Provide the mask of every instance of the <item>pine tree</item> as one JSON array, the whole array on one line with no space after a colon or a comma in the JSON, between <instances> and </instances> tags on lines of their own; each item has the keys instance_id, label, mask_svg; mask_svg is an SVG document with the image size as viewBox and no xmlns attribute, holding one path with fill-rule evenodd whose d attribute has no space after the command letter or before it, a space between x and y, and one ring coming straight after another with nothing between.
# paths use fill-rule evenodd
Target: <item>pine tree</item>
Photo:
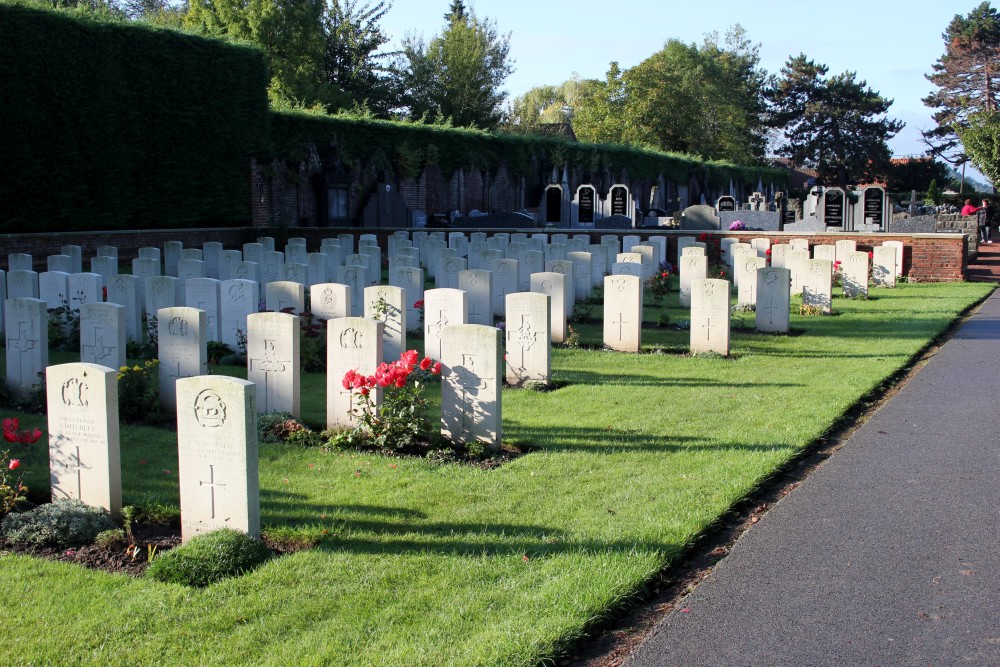
<instances>
[{"instance_id":1,"label":"pine tree","mask_svg":"<svg viewBox=\"0 0 1000 667\"><path fill-rule=\"evenodd\" d=\"M451 6L448 12L444 16L445 21L448 23L461 20L462 21L466 20L468 16L466 8L462 0L452 0Z\"/></svg>"},{"instance_id":2,"label":"pine tree","mask_svg":"<svg viewBox=\"0 0 1000 667\"><path fill-rule=\"evenodd\" d=\"M767 94L770 107L770 126L784 131L785 143L779 147L778 152L791 158L796 165L816 167L824 184L844 186L875 176L888 168L890 153L887 140L900 131L904 124L885 115L892 103L868 87L866 81L856 81L856 73L847 72L827 78L828 67L808 60L804 54L790 59L782 69L781 76Z\"/></svg>"},{"instance_id":3,"label":"pine tree","mask_svg":"<svg viewBox=\"0 0 1000 667\"><path fill-rule=\"evenodd\" d=\"M992 112L997 110L1000 91L1000 14L990 6L990 2L983 2L966 16L956 15L942 36L945 44L945 54L932 66L933 72L925 77L938 88L923 100L926 106L936 109L933 117L938 126L922 133L930 153L941 157L954 164L960 164L968 158L960 150L955 127L966 128L970 116L979 112Z\"/></svg>"},{"instance_id":4,"label":"pine tree","mask_svg":"<svg viewBox=\"0 0 1000 667\"><path fill-rule=\"evenodd\" d=\"M936 180L932 178L925 196L925 200L935 205L940 205L943 201L943 197Z\"/></svg>"}]
</instances>

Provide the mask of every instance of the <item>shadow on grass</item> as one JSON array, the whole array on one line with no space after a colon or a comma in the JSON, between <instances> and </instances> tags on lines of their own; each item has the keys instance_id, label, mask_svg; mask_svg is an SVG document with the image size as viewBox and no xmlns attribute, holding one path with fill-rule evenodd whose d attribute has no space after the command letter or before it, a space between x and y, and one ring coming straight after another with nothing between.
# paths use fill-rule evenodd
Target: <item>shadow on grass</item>
<instances>
[{"instance_id":1,"label":"shadow on grass","mask_svg":"<svg viewBox=\"0 0 1000 667\"><path fill-rule=\"evenodd\" d=\"M798 383L764 382L730 382L707 378L687 377L662 377L647 375L600 373L592 371L560 370L559 373L560 379L565 380L568 386L577 385L624 385L635 386L696 388L703 387L738 388L754 388L761 387L784 388L806 386ZM720 361L728 362L730 359L719 357Z\"/></svg>"}]
</instances>

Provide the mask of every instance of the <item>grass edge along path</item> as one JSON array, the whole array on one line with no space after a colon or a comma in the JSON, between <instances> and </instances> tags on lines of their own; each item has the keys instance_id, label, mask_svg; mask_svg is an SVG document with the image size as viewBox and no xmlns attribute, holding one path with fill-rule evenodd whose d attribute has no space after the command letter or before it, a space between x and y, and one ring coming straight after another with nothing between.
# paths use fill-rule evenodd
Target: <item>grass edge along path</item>
<instances>
[{"instance_id":1,"label":"grass edge along path","mask_svg":"<svg viewBox=\"0 0 1000 667\"><path fill-rule=\"evenodd\" d=\"M331 453L269 445L261 451L262 512L264 525L322 526L330 535L317 549L283 557L247 575L198 591L22 557L0 556L0 576L8 601L0 607L0 638L12 663L155 664L533 665L559 655L598 621L620 608L743 497L830 428L843 413L908 362L972 303L980 301L990 285L902 285L895 290L874 290L871 302L835 300L838 317L792 317L800 336L781 337L734 333L732 359L661 354L628 355L580 350L556 350L553 365L568 385L552 393L505 392L505 428L510 438L541 448L494 471L351 453ZM168 496L177 483L168 440L147 429L122 429L126 502L143 492ZM688 334L663 333L668 348Z\"/></svg>"}]
</instances>

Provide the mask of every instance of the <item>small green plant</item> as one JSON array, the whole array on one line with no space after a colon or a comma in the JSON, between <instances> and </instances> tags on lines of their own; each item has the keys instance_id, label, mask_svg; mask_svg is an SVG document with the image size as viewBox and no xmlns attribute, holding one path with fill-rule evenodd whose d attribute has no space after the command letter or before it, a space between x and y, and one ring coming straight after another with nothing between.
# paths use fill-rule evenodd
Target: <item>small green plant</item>
<instances>
[{"instance_id":1,"label":"small green plant","mask_svg":"<svg viewBox=\"0 0 1000 667\"><path fill-rule=\"evenodd\" d=\"M229 577L238 576L254 569L271 558L272 554L264 543L236 530L225 528L197 536L180 546L161 554L151 562L146 574L156 581L202 587Z\"/></svg>"},{"instance_id":2,"label":"small green plant","mask_svg":"<svg viewBox=\"0 0 1000 667\"><path fill-rule=\"evenodd\" d=\"M75 499L44 504L25 512L13 513L6 516L0 524L0 531L7 540L16 545L32 547L53 546L64 548L82 546L93 542L99 533L116 527L108 511L102 508L91 507Z\"/></svg>"},{"instance_id":3,"label":"small green plant","mask_svg":"<svg viewBox=\"0 0 1000 667\"><path fill-rule=\"evenodd\" d=\"M154 375L159 363L158 359L146 360L142 365L122 366L117 373L119 401L119 417L123 422L135 424L148 423L157 423L161 418L159 406L159 387Z\"/></svg>"},{"instance_id":4,"label":"small green plant","mask_svg":"<svg viewBox=\"0 0 1000 667\"><path fill-rule=\"evenodd\" d=\"M300 361L302 372L322 373L326 371L327 352L326 331L325 321L315 318L309 310L299 314L300 324Z\"/></svg>"},{"instance_id":5,"label":"small green plant","mask_svg":"<svg viewBox=\"0 0 1000 667\"><path fill-rule=\"evenodd\" d=\"M79 310L74 310L70 308L68 301L64 300L61 306L48 309L48 338L50 348L62 351L73 352L80 352L80 317Z\"/></svg>"},{"instance_id":6,"label":"small green plant","mask_svg":"<svg viewBox=\"0 0 1000 667\"><path fill-rule=\"evenodd\" d=\"M580 347L580 335L573 327L568 325L568 334L563 344L566 347L575 349Z\"/></svg>"},{"instance_id":7,"label":"small green plant","mask_svg":"<svg viewBox=\"0 0 1000 667\"><path fill-rule=\"evenodd\" d=\"M113 548L127 545L125 530L116 528L103 531L96 536L94 541L96 545L105 548Z\"/></svg>"},{"instance_id":8,"label":"small green plant","mask_svg":"<svg viewBox=\"0 0 1000 667\"><path fill-rule=\"evenodd\" d=\"M593 306L583 302L577 302L574 305L569 321L580 323L588 321L593 318Z\"/></svg>"},{"instance_id":9,"label":"small green plant","mask_svg":"<svg viewBox=\"0 0 1000 667\"><path fill-rule=\"evenodd\" d=\"M671 320L669 313L665 311L661 311L658 316L657 323L657 327L665 327L669 325Z\"/></svg>"},{"instance_id":10,"label":"small green plant","mask_svg":"<svg viewBox=\"0 0 1000 667\"><path fill-rule=\"evenodd\" d=\"M227 344L222 341L208 341L207 346L207 351L208 363L213 366L218 365L225 359L233 354L232 348Z\"/></svg>"},{"instance_id":11,"label":"small green plant","mask_svg":"<svg viewBox=\"0 0 1000 667\"><path fill-rule=\"evenodd\" d=\"M142 329L144 333L139 341L128 341L126 348L126 353L129 358L148 359L155 359L158 355L158 338L157 323L155 317L151 318L144 312L142 315Z\"/></svg>"}]
</instances>

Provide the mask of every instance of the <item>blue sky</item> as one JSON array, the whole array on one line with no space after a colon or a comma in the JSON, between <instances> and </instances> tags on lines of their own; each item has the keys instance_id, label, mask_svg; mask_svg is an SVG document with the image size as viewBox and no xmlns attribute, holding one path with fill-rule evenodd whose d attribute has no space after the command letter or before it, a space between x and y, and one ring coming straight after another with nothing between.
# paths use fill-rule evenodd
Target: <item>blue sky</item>
<instances>
[{"instance_id":1,"label":"blue sky","mask_svg":"<svg viewBox=\"0 0 1000 667\"><path fill-rule=\"evenodd\" d=\"M831 74L852 70L873 89L894 100L889 114L907 125L889 144L895 155L923 154L919 131L933 126L929 109L920 100L932 90L924 76L944 51L942 33L955 14L968 14L981 0L909 0L843 0L833 3L780 0L708 0L681 2L646 0L595 1L480 0L466 3L479 17L492 19L501 33L510 33L515 71L505 85L512 98L537 85L562 83L576 72L582 78L602 78L612 60L627 69L661 49L668 39L700 43L706 33L716 31L722 36L732 24L740 23L752 41L761 45L762 66L770 73L778 73L789 56L804 53L810 59L829 66ZM450 0L396 0L381 24L396 45L407 32L429 38L441 32Z\"/></svg>"}]
</instances>

